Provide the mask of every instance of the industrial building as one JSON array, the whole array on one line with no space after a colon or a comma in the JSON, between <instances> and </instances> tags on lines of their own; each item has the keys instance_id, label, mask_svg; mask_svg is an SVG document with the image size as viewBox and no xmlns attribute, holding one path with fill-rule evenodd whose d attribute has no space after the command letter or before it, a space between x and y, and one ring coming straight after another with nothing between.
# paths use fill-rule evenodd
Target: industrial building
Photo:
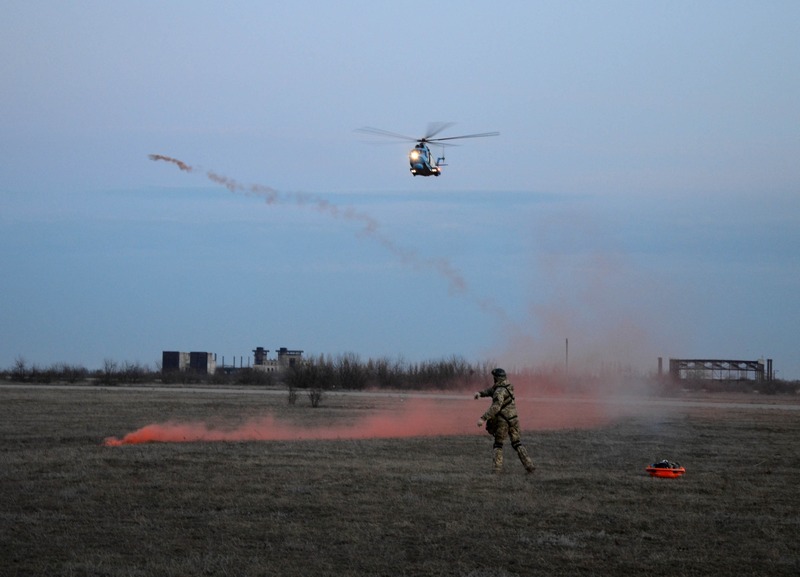
<instances>
[{"instance_id":1,"label":"industrial building","mask_svg":"<svg viewBox=\"0 0 800 577\"><path fill-rule=\"evenodd\" d=\"M176 371L183 372L190 371L199 374L206 374L213 375L216 371L216 358L213 353L205 352L194 352L162 351L162 372L171 372Z\"/></svg>"},{"instance_id":2,"label":"industrial building","mask_svg":"<svg viewBox=\"0 0 800 577\"><path fill-rule=\"evenodd\" d=\"M729 381L752 380L758 382L773 381L773 359L744 360L706 359L681 359L669 358L669 376L676 381L685 380L720 380ZM663 374L662 359L659 357L659 374Z\"/></svg>"},{"instance_id":3,"label":"industrial building","mask_svg":"<svg viewBox=\"0 0 800 577\"><path fill-rule=\"evenodd\" d=\"M162 372L189 372L212 375L218 370L216 354L208 352L196 352L162 351ZM276 350L276 358L269 359L269 350L262 347L258 347L252 351L254 355L254 361L252 369L265 372L274 372L298 365L303 359L303 350L292 350L282 346ZM236 356L232 365L226 365L224 356L219 369L228 373L244 368L244 358L240 357L239 367L236 367ZM247 367L250 368L250 359L248 358Z\"/></svg>"},{"instance_id":4,"label":"industrial building","mask_svg":"<svg viewBox=\"0 0 800 577\"><path fill-rule=\"evenodd\" d=\"M269 350L262 347L258 347L253 350L254 356L254 360L253 369L268 372L276 371L290 367L294 367L302 361L303 350L291 350L285 347L281 347L276 350L276 359L268 359Z\"/></svg>"}]
</instances>

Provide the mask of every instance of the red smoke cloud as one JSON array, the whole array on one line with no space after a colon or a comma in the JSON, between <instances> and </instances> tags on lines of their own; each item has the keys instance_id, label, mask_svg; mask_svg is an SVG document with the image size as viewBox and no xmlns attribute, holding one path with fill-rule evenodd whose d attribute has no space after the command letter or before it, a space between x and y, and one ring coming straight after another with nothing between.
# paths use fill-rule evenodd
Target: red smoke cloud
<instances>
[{"instance_id":1,"label":"red smoke cloud","mask_svg":"<svg viewBox=\"0 0 800 577\"><path fill-rule=\"evenodd\" d=\"M202 421L171 421L147 425L120 438L110 437L103 442L107 447L157 442L173 443L186 442L218 442L361 439L449 436L487 433L476 427L476 422L490 404L488 398L478 401L453 398L410 398L403 402L401 408L390 412L382 411L340 425L315 427L280 421L271 414L249 420L233 427L216 426ZM603 406L583 400L576 402L564 402L557 399L518 399L517 404L523 430L550 430L564 428L590 428L599 426L609 421L610 417Z\"/></svg>"}]
</instances>

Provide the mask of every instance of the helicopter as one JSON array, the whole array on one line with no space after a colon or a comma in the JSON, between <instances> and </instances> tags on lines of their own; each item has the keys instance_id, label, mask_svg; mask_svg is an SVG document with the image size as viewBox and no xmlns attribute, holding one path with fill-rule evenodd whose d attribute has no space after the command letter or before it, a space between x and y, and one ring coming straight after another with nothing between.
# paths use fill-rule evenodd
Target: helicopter
<instances>
[{"instance_id":1,"label":"helicopter","mask_svg":"<svg viewBox=\"0 0 800 577\"><path fill-rule=\"evenodd\" d=\"M413 176L441 176L441 167L446 166L444 153L434 161L428 143L434 143L443 147L456 145L444 141L471 138L497 136L500 132L490 132L438 138L432 138L455 123L430 123L426 134L420 138L415 138L381 129L370 127L359 128L355 131L362 133L398 139L410 142L416 142L414 149L410 150L408 155L410 166L410 171Z\"/></svg>"}]
</instances>

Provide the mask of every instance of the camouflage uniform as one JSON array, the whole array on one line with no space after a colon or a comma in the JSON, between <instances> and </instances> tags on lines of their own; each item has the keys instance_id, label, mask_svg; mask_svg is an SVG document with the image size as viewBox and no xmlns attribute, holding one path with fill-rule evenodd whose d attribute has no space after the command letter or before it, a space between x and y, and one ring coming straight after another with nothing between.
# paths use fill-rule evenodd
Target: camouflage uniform
<instances>
[{"instance_id":1,"label":"camouflage uniform","mask_svg":"<svg viewBox=\"0 0 800 577\"><path fill-rule=\"evenodd\" d=\"M487 431L494 436L493 455L493 469L495 473L501 472L503 464L503 444L506 437L508 437L522 464L529 473L534 471L535 467L526 449L521 442L519 422L513 391L513 386L506 378L505 370L496 369L492 371L495 382L491 387L475 394L475 398L484 397L491 397L493 402L478 422L485 421Z\"/></svg>"}]
</instances>

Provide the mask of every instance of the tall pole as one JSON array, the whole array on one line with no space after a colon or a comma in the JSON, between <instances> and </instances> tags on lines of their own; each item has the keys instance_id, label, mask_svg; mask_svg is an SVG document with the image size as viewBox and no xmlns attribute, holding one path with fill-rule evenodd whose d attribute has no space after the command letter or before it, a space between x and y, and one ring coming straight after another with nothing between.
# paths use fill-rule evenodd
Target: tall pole
<instances>
[{"instance_id":1,"label":"tall pole","mask_svg":"<svg viewBox=\"0 0 800 577\"><path fill-rule=\"evenodd\" d=\"M565 378L568 378L569 362L569 340L570 339L566 338L565 349Z\"/></svg>"}]
</instances>

